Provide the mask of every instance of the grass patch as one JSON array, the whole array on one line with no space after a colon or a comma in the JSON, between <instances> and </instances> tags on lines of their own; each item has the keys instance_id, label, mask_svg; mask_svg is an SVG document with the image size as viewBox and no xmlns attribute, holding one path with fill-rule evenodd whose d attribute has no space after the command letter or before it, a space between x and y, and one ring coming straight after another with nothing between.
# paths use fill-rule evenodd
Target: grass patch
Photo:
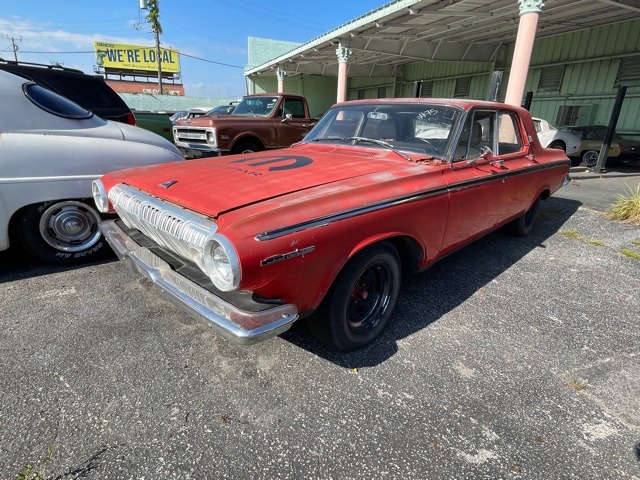
<instances>
[{"instance_id":1,"label":"grass patch","mask_svg":"<svg viewBox=\"0 0 640 480\"><path fill-rule=\"evenodd\" d=\"M611 207L607 213L610 218L627 222L631 222L640 225L640 185L639 183L636 189L628 188L627 192L623 195L620 195L616 203Z\"/></svg>"},{"instance_id":2,"label":"grass patch","mask_svg":"<svg viewBox=\"0 0 640 480\"><path fill-rule=\"evenodd\" d=\"M563 230L559 232L563 235L563 236L571 238L580 238L580 234L576 231L570 230Z\"/></svg>"},{"instance_id":3,"label":"grass patch","mask_svg":"<svg viewBox=\"0 0 640 480\"><path fill-rule=\"evenodd\" d=\"M52 460L54 451L52 447L49 447L46 456L38 460L35 465L28 465L24 467L23 471L19 472L15 477L19 480L44 480L46 473L46 467Z\"/></svg>"},{"instance_id":4,"label":"grass patch","mask_svg":"<svg viewBox=\"0 0 640 480\"><path fill-rule=\"evenodd\" d=\"M600 247L605 246L605 244L603 241L597 240L589 240L588 243L595 246L599 246Z\"/></svg>"},{"instance_id":5,"label":"grass patch","mask_svg":"<svg viewBox=\"0 0 640 480\"><path fill-rule=\"evenodd\" d=\"M619 251L621 254L634 259L640 260L640 253L634 251L629 249L623 249Z\"/></svg>"},{"instance_id":6,"label":"grass patch","mask_svg":"<svg viewBox=\"0 0 640 480\"><path fill-rule=\"evenodd\" d=\"M631 242L632 244L636 246L640 246L640 240L635 240Z\"/></svg>"}]
</instances>

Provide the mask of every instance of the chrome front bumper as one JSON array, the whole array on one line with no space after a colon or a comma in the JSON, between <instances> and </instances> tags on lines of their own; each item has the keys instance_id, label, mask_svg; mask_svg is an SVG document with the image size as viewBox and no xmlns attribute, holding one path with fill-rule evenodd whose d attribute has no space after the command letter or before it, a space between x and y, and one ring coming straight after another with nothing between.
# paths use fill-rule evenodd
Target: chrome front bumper
<instances>
[{"instance_id":1,"label":"chrome front bumper","mask_svg":"<svg viewBox=\"0 0 640 480\"><path fill-rule=\"evenodd\" d=\"M124 261L134 270L141 272L164 291L170 301L198 320L202 321L228 340L241 344L252 344L269 337L277 335L289 329L298 318L297 308L292 304L276 306L257 312L243 310L231 304L176 272L163 260L148 249L139 245L116 224L115 220L100 222L100 229L117 256Z\"/></svg>"}]
</instances>

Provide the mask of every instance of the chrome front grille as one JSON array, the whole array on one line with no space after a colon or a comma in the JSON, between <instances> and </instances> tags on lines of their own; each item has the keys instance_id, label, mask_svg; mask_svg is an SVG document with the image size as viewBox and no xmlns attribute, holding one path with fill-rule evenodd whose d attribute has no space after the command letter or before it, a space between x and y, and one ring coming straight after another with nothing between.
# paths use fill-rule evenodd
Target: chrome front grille
<instances>
[{"instance_id":1,"label":"chrome front grille","mask_svg":"<svg viewBox=\"0 0 640 480\"><path fill-rule=\"evenodd\" d=\"M128 185L118 184L109 191L109 198L118 215L128 227L137 229L160 245L169 249L182 257L193 261L203 268L203 253L206 242L217 230L216 223L201 216L172 204L146 194Z\"/></svg>"}]
</instances>

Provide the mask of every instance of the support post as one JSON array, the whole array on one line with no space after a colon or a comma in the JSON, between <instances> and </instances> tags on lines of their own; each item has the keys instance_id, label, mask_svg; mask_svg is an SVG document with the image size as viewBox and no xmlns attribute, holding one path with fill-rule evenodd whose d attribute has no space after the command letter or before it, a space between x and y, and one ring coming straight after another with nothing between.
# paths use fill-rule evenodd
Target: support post
<instances>
[{"instance_id":1,"label":"support post","mask_svg":"<svg viewBox=\"0 0 640 480\"><path fill-rule=\"evenodd\" d=\"M284 93L284 82L286 74L286 72L278 67L276 74L278 83L278 93Z\"/></svg>"},{"instance_id":2,"label":"support post","mask_svg":"<svg viewBox=\"0 0 640 480\"><path fill-rule=\"evenodd\" d=\"M622 107L627 88L626 86L619 86L618 91L611 116L609 123L598 158L597 163L593 170L595 173L602 173L606 172L605 167L611 144L615 131Z\"/></svg>"},{"instance_id":3,"label":"support post","mask_svg":"<svg viewBox=\"0 0 640 480\"><path fill-rule=\"evenodd\" d=\"M520 6L520 19L514 51L505 101L508 104L520 106L528 72L538 22L538 18L544 4L542 0L519 0Z\"/></svg>"},{"instance_id":4,"label":"support post","mask_svg":"<svg viewBox=\"0 0 640 480\"><path fill-rule=\"evenodd\" d=\"M347 85L347 81L348 61L350 56L352 52L349 48L343 47L341 44L336 50L336 54L338 58L339 66L338 72L337 93L337 104L346 101Z\"/></svg>"}]
</instances>

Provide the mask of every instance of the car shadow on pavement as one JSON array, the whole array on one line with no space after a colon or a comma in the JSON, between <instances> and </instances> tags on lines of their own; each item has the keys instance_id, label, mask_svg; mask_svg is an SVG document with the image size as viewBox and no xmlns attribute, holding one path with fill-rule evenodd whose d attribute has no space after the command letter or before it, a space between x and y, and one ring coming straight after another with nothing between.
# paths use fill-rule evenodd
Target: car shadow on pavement
<instances>
[{"instance_id":1,"label":"car shadow on pavement","mask_svg":"<svg viewBox=\"0 0 640 480\"><path fill-rule=\"evenodd\" d=\"M7 282L71 270L82 268L92 265L97 265L117 260L115 254L111 252L101 259L93 262L71 267L67 267L52 265L40 262L32 257L18 244L13 244L8 250L0 252L0 284Z\"/></svg>"},{"instance_id":2,"label":"car shadow on pavement","mask_svg":"<svg viewBox=\"0 0 640 480\"><path fill-rule=\"evenodd\" d=\"M499 230L476 241L442 260L423 273L412 275L404 278L398 301L385 332L373 343L357 351L346 353L332 351L314 339L303 321L280 337L344 368L358 368L378 365L393 356L398 350L398 342L420 331L460 305L480 289L516 263L528 253L537 248L545 248L545 241L559 230L581 205L579 201L567 200L562 202L548 201L541 204L539 215L533 230L529 236L520 238L507 235Z\"/></svg>"}]
</instances>

